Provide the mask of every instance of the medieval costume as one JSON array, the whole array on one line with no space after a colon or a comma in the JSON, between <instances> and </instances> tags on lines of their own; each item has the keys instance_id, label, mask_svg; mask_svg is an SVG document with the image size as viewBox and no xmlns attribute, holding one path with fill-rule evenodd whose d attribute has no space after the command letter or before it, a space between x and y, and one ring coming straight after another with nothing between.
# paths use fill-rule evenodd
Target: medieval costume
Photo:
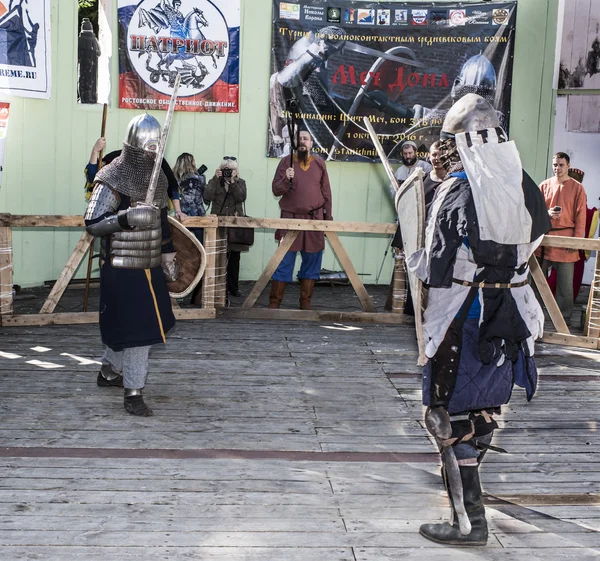
<instances>
[{"instance_id":1,"label":"medieval costume","mask_svg":"<svg viewBox=\"0 0 600 561\"><path fill-rule=\"evenodd\" d=\"M166 261L172 264L174 256L167 217L168 200L166 175L160 172L153 205L144 205L161 133L158 121L149 115L142 115L131 120L121 155L99 171L94 178L95 187L85 215L86 229L91 235L102 238L100 285L100 327L102 340L106 347L97 381L99 386L125 386L125 410L134 415L149 416L153 413L143 401L142 391L147 379L149 351L152 345L166 342L165 335L174 325L175 321L162 264Z\"/></svg>"},{"instance_id":2,"label":"medieval costume","mask_svg":"<svg viewBox=\"0 0 600 561\"><path fill-rule=\"evenodd\" d=\"M534 340L542 335L544 316L528 282L528 260L551 226L543 199L534 182L523 172L516 146L508 141L492 106L477 94L467 94L449 110L443 126L442 160L450 175L437 189L428 215L424 247L408 258L407 265L429 288L423 324L425 353L429 361L423 371L423 403L427 406L426 421L442 452L442 473L450 498L453 515L452 523L422 525L419 533L432 541L455 545L486 545L488 533L479 475L479 467L497 424L493 417L510 400L513 384L525 387L528 401L536 390L537 374L534 358Z\"/></svg>"},{"instance_id":3,"label":"medieval costume","mask_svg":"<svg viewBox=\"0 0 600 561\"><path fill-rule=\"evenodd\" d=\"M300 145L298 149L300 156L294 155L293 160L289 156L281 160L277 168L272 184L273 195L280 197L281 218L287 218L315 220L332 220L332 201L330 184L325 162L321 159L310 154L311 140L308 147ZM301 231L272 277L272 281L269 308L279 308L284 295L286 283L293 282L293 270L297 252L301 251L302 263L298 276L301 286L300 309L311 310L311 298L315 283L319 278L325 242L323 232L311 231ZM275 234L275 240L281 240L288 231L278 229ZM286 172L292 166L294 174L292 182L286 177Z\"/></svg>"},{"instance_id":4,"label":"medieval costume","mask_svg":"<svg viewBox=\"0 0 600 561\"><path fill-rule=\"evenodd\" d=\"M540 188L548 208L561 207L560 216L551 220L552 226L551 235L571 237L586 237L586 222L587 200L583 185L578 181L570 177L562 182L556 177L552 177L541 183ZM574 265L580 258L579 251L563 248L545 247L537 252L541 259L541 265L546 277L551 266L556 272L557 277L556 288L556 300L560 310L567 323L569 323L573 310L574 302L577 296L573 290Z\"/></svg>"}]
</instances>

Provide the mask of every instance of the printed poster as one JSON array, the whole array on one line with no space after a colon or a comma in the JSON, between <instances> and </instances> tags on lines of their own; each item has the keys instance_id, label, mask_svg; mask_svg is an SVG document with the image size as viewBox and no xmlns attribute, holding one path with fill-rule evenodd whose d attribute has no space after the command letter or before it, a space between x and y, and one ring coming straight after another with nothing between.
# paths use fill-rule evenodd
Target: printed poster
<instances>
[{"instance_id":1,"label":"printed poster","mask_svg":"<svg viewBox=\"0 0 600 561\"><path fill-rule=\"evenodd\" d=\"M134 109L167 109L177 73L182 74L176 110L239 113L240 17L240 0L118 0L119 38L119 107Z\"/></svg>"},{"instance_id":2,"label":"printed poster","mask_svg":"<svg viewBox=\"0 0 600 561\"><path fill-rule=\"evenodd\" d=\"M312 133L315 152L328 160L373 162L379 159L362 118L368 116L391 162L399 162L402 142L411 140L418 144L420 157L424 156L432 143L439 138L442 121L452 104L471 91L486 98L494 106L505 129L509 128L517 2L445 3L421 2L417 4L381 3L340 0L303 0L289 1L273 0L270 99L267 157L282 157L289 154L292 118Z\"/></svg>"},{"instance_id":3,"label":"printed poster","mask_svg":"<svg viewBox=\"0 0 600 561\"><path fill-rule=\"evenodd\" d=\"M0 0L0 92L9 95L24 97L49 99L51 92L51 52L50 29L50 0Z\"/></svg>"}]
</instances>

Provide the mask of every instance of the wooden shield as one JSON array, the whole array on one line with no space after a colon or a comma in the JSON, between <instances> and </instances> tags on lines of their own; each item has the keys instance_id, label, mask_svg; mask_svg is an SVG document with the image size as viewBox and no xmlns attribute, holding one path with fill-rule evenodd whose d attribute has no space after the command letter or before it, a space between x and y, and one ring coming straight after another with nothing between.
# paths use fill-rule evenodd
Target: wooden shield
<instances>
[{"instance_id":1,"label":"wooden shield","mask_svg":"<svg viewBox=\"0 0 600 561\"><path fill-rule=\"evenodd\" d=\"M424 248L426 212L423 181L424 173L422 169L417 168L402 184L396 193L395 204L403 241L404 253L407 258L418 250ZM416 275L407 270L415 313L415 324L419 347L419 364L425 364L426 361L422 329L423 315L423 283Z\"/></svg>"},{"instance_id":2,"label":"wooden shield","mask_svg":"<svg viewBox=\"0 0 600 561\"><path fill-rule=\"evenodd\" d=\"M167 283L168 288L171 298L181 298L190 294L200 281L204 273L206 265L206 253L204 248L194 234L173 217L168 217L172 232L174 249L177 253L176 259L180 269L180 274L177 281Z\"/></svg>"}]
</instances>

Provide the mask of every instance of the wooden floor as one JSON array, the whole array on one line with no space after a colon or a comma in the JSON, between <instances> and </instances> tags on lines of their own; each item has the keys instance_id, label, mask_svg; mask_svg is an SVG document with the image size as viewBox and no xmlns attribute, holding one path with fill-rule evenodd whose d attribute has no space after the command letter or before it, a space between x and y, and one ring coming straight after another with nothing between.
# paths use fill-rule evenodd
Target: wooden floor
<instances>
[{"instance_id":1,"label":"wooden floor","mask_svg":"<svg viewBox=\"0 0 600 561\"><path fill-rule=\"evenodd\" d=\"M0 561L160 561L183 560L280 561L578 560L600 559L600 403L599 352L539 345L540 390L531 404L517 388L494 443L509 450L509 455L489 453L482 471L491 534L487 548L451 549L430 543L417 534L420 523L445 519L449 511L439 472L439 458L423 425L414 331L408 326L350 325L221 319L179 323L166 346L153 349L147 399L156 416L140 420L124 413L121 390L95 386L101 348L97 325L0 329ZM349 289L335 289L342 302L354 301ZM328 299L329 288L317 288L316 301Z\"/></svg>"}]
</instances>

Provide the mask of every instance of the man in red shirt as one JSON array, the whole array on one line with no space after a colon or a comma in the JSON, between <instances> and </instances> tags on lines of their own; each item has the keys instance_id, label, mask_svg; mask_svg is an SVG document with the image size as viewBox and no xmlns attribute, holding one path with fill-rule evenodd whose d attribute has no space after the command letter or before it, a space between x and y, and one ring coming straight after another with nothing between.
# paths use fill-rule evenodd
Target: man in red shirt
<instances>
[{"instance_id":1,"label":"man in red shirt","mask_svg":"<svg viewBox=\"0 0 600 561\"><path fill-rule=\"evenodd\" d=\"M545 199L552 225L552 229L549 234L555 236L578 237L585 237L587 199L583 185L568 175L570 159L567 153L559 152L553 156L553 168L554 176L541 183L540 188ZM550 267L556 270L557 274L556 301L566 322L570 323L575 297L573 293L573 280L574 264L579 258L578 249L564 248L543 247L541 251L541 265L546 276Z\"/></svg>"},{"instance_id":2,"label":"man in red shirt","mask_svg":"<svg viewBox=\"0 0 600 561\"><path fill-rule=\"evenodd\" d=\"M301 130L298 136L298 148L293 157L287 156L283 158L277 168L272 185L273 194L280 198L281 218L332 220L332 202L330 184L325 163L322 159L311 154L313 141L309 131ZM286 283L293 282L293 272L297 251L301 252L302 264L298 274L301 286L300 309L311 310L311 298L315 282L319 278L323 252L325 245L323 232L311 231L301 231L273 275L268 308L279 308L284 295ZM285 236L286 230L277 230L275 236L278 241Z\"/></svg>"}]
</instances>

